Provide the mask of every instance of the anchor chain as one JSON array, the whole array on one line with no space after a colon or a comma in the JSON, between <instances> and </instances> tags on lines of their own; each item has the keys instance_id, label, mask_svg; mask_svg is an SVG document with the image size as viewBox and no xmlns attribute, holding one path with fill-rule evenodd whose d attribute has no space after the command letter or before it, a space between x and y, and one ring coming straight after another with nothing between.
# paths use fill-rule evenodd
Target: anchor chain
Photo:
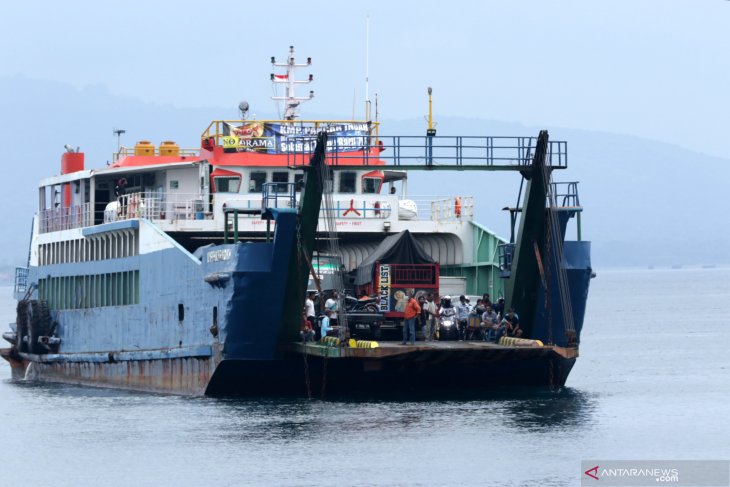
<instances>
[{"instance_id":1,"label":"anchor chain","mask_svg":"<svg viewBox=\"0 0 730 487\"><path fill-rule=\"evenodd\" d=\"M554 361L550 359L549 364L549 387L551 392L555 392L558 388L556 382L555 383L554 368Z\"/></svg>"},{"instance_id":2,"label":"anchor chain","mask_svg":"<svg viewBox=\"0 0 730 487\"><path fill-rule=\"evenodd\" d=\"M310 379L309 369L306 350L306 343L302 352L304 364L304 368L305 382L307 394L308 399L311 400L312 398Z\"/></svg>"}]
</instances>

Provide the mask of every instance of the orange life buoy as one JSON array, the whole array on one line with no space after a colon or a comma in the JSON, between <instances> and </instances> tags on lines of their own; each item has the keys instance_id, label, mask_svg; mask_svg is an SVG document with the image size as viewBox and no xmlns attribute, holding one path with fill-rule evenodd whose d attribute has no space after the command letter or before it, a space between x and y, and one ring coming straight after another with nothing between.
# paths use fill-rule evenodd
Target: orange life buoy
<instances>
[{"instance_id":1,"label":"orange life buoy","mask_svg":"<svg viewBox=\"0 0 730 487\"><path fill-rule=\"evenodd\" d=\"M455 200L455 216L458 218L462 217L461 216L461 199L460 197L456 197Z\"/></svg>"}]
</instances>

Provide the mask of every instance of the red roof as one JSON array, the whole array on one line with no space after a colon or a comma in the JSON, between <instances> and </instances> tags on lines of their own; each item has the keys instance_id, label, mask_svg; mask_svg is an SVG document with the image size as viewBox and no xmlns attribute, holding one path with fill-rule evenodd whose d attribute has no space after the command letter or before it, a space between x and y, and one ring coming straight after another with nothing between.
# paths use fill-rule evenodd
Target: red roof
<instances>
[{"instance_id":1,"label":"red roof","mask_svg":"<svg viewBox=\"0 0 730 487\"><path fill-rule=\"evenodd\" d=\"M115 168L134 167L163 164L167 163L194 162L202 160L207 160L215 166L286 167L295 164L300 165L309 160L305 154L298 154L294 157L286 154L274 154L255 152L225 152L223 147L217 146L211 151L201 148L197 156L126 156L119 159L110 166ZM368 151L341 152L336 159L336 164L343 166L363 166L367 161L367 165L385 165L385 161L378 159L379 149L373 147Z\"/></svg>"}]
</instances>

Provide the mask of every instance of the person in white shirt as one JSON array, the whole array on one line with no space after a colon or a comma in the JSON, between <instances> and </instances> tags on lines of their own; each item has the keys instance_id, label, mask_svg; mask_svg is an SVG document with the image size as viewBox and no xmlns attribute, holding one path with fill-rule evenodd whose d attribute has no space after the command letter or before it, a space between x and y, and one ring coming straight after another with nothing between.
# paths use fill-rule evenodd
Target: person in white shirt
<instances>
[{"instance_id":1,"label":"person in white shirt","mask_svg":"<svg viewBox=\"0 0 730 487\"><path fill-rule=\"evenodd\" d=\"M312 328L316 333L316 313L313 300L315 296L315 293L311 291L307 293L307 297L305 301L305 315L307 320L310 324Z\"/></svg>"},{"instance_id":2,"label":"person in white shirt","mask_svg":"<svg viewBox=\"0 0 730 487\"><path fill-rule=\"evenodd\" d=\"M436 327L437 306L436 305L433 294L428 294L427 301L424 305L424 309L427 317L426 321L425 338L426 341L432 341L434 338Z\"/></svg>"},{"instance_id":3,"label":"person in white shirt","mask_svg":"<svg viewBox=\"0 0 730 487\"><path fill-rule=\"evenodd\" d=\"M325 303L325 310L331 311L330 319L330 323L333 327L337 325L338 317L337 313L338 311L338 295L337 291L334 291L329 299Z\"/></svg>"},{"instance_id":4,"label":"person in white shirt","mask_svg":"<svg viewBox=\"0 0 730 487\"><path fill-rule=\"evenodd\" d=\"M307 297L305 301L306 315L308 320L314 321L316 314L313 300L315 296L315 292L309 292Z\"/></svg>"},{"instance_id":5,"label":"person in white shirt","mask_svg":"<svg viewBox=\"0 0 730 487\"><path fill-rule=\"evenodd\" d=\"M460 303L456 307L459 340L464 340L466 337L466 330L469 316L471 309L465 296L461 294L460 299Z\"/></svg>"}]
</instances>

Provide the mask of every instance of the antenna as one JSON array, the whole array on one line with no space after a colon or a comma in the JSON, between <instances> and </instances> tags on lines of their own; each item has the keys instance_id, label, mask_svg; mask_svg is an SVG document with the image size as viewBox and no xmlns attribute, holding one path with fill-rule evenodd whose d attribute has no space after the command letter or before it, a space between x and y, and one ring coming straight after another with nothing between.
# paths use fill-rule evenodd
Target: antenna
<instances>
[{"instance_id":1,"label":"antenna","mask_svg":"<svg viewBox=\"0 0 730 487\"><path fill-rule=\"evenodd\" d=\"M366 121L370 121L370 110L369 87L369 12L366 16L366 62L365 85L365 117Z\"/></svg>"},{"instance_id":2,"label":"antenna","mask_svg":"<svg viewBox=\"0 0 730 487\"><path fill-rule=\"evenodd\" d=\"M277 96L270 97L276 101L284 101L285 108L284 117L285 120L294 120L298 115L298 107L302 102L310 100L314 97L314 91L310 91L308 97L295 97L294 89L296 84L310 84L313 80L313 75L309 74L308 79L304 80L295 80L294 73L297 68L311 66L312 61L311 57L307 57L307 62L302 64L296 64L294 57L294 46L290 46L289 55L286 63L277 63L274 56L271 57L271 63L273 67L286 67L286 74L281 74L270 73L272 83L286 84L286 96L281 97Z\"/></svg>"},{"instance_id":3,"label":"antenna","mask_svg":"<svg viewBox=\"0 0 730 487\"><path fill-rule=\"evenodd\" d=\"M119 153L120 149L120 145L121 135L125 134L127 130L114 128L113 131L113 136L114 134L117 138L117 153Z\"/></svg>"},{"instance_id":4,"label":"antenna","mask_svg":"<svg viewBox=\"0 0 730 487\"><path fill-rule=\"evenodd\" d=\"M356 119L355 118L356 104L356 89L353 89L353 93L352 110L352 120Z\"/></svg>"}]
</instances>

